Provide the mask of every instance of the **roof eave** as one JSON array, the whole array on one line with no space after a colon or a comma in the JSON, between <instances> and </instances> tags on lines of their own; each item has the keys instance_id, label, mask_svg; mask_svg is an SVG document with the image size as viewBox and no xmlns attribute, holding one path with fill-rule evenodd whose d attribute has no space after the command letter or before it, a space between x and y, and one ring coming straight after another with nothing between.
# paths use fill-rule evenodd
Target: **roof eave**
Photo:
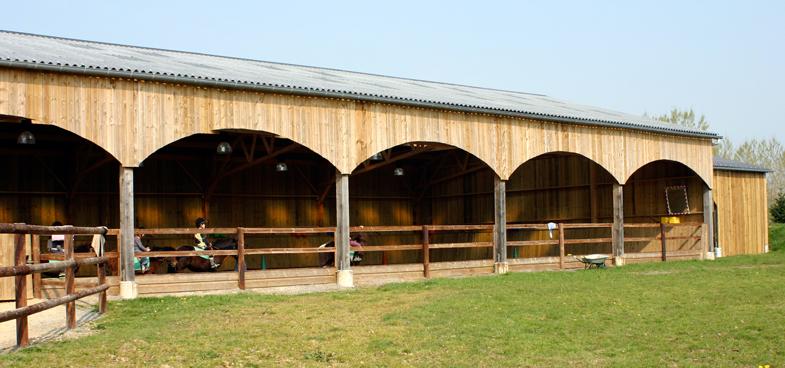
<instances>
[{"instance_id":1,"label":"roof eave","mask_svg":"<svg viewBox=\"0 0 785 368\"><path fill-rule=\"evenodd\" d=\"M758 173L769 173L774 172L773 170L765 168L760 169L752 168L729 167L722 167L714 166L714 170L729 171L753 172Z\"/></svg>"}]
</instances>

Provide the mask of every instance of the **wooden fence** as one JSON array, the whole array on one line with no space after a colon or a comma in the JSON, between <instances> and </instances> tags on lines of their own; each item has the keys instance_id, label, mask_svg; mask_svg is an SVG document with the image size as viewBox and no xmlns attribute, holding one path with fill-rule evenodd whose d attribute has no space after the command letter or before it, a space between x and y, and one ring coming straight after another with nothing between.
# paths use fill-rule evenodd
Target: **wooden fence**
<instances>
[{"instance_id":1,"label":"wooden fence","mask_svg":"<svg viewBox=\"0 0 785 368\"><path fill-rule=\"evenodd\" d=\"M137 229L136 233L152 235L226 234L236 236L237 249L229 250L185 251L152 251L136 255L147 257L175 257L209 255L233 256L237 258L236 272L224 272L140 275L135 278L140 295L149 295L184 292L272 287L311 284L326 284L335 283L336 267L309 267L247 270L245 257L252 255L309 254L334 253L336 248L264 248L246 249L247 236L266 234L293 234L298 235L334 233L334 227L288 228L181 228ZM491 232L494 225L426 225L422 226L365 226L351 227L350 232L385 233L394 232L421 233L421 242L417 244L363 246L362 252L422 251L420 263L368 265L352 266L355 281L371 281L402 280L433 277L460 276L493 273L494 267L493 254L487 258L461 261L431 262L431 249L493 248L493 241L483 241L452 243L432 243L433 235L440 232ZM624 255L628 263L658 260L694 258L704 258L705 246L699 240L703 238L706 227L702 223L652 224L625 224L626 229L645 228L658 228L660 236L640 237L625 237L625 243L661 242L664 248L658 252L631 252ZM564 236L571 229L611 229L612 223L571 224L559 223L554 231L559 239L543 240L507 241L508 248L547 245L559 245L559 255L544 257L507 258L511 271L523 271L578 268L584 266L578 260L565 254L565 246L572 244L591 244L612 243L612 237L600 237L573 239ZM694 242L690 248L666 251L664 245L666 241L686 240ZM547 224L509 224L507 230L547 230ZM697 227L690 236L666 236L666 228L681 228ZM110 294L118 293L119 277L108 277L111 288ZM108 236L120 234L118 228L107 231ZM117 253L106 253L107 258L118 257ZM60 280L51 280L48 285L57 284ZM693 249L696 243L701 245L699 249Z\"/></svg>"},{"instance_id":2,"label":"wooden fence","mask_svg":"<svg viewBox=\"0 0 785 368\"><path fill-rule=\"evenodd\" d=\"M624 237L625 248L627 243L660 241L661 247L661 252L625 252L624 256L627 263L634 263L657 260L666 261L669 253L677 259L696 258L706 259L707 246L703 240L708 238L707 227L705 223L646 223L630 224L624 223L625 229L646 228L659 228L659 236L649 237ZM508 241L507 247L519 247L545 245L559 245L558 269L576 268L584 266L578 259L565 256L565 246L571 244L586 244L609 243L613 241L612 237L580 239L565 239L565 230L576 229L612 229L613 223L596 223L570 224L558 223L553 231L558 233L558 239L548 240ZM556 262L553 257L536 257L532 258L518 258L508 259L511 271L520 269L524 266L529 269L553 269ZM666 241L689 240L694 241L693 246L686 250L676 250L666 251ZM508 230L550 230L546 224L510 224L506 226ZM689 236L666 236L666 228L687 228L689 227L698 228ZM608 257L607 262L613 262L612 254L607 253ZM698 250L692 249L696 243L700 246ZM701 235L693 235L697 233Z\"/></svg>"},{"instance_id":3,"label":"wooden fence","mask_svg":"<svg viewBox=\"0 0 785 368\"><path fill-rule=\"evenodd\" d=\"M107 229L99 227L95 228L56 226L51 227L20 224L5 224L0 224L0 233L15 233L15 241L14 252L15 266L0 268L0 277L15 276L15 297L16 309L0 313L0 322L16 319L17 341L17 346L25 348L28 344L28 316L66 303L66 324L68 329L76 328L76 310L75 301L84 297L99 293L99 313L106 313L106 290L110 288L106 281L105 265L108 257L90 257L79 259L74 259L73 236L65 236L63 258L61 262L41 264L35 260L27 262L25 248L25 235L32 234L33 250L38 248L40 234L104 234ZM65 270L65 286L67 295L28 306L27 301L27 283L26 276L31 274L40 276L40 272L54 271ZM75 292L74 274L76 268L85 265L98 265L97 285L88 289Z\"/></svg>"}]
</instances>

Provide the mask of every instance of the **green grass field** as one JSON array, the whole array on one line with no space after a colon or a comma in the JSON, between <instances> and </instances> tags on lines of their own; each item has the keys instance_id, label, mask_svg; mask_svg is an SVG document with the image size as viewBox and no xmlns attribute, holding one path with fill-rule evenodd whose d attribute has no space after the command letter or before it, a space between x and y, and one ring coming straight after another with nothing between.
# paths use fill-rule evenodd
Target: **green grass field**
<instances>
[{"instance_id":1,"label":"green grass field","mask_svg":"<svg viewBox=\"0 0 785 368\"><path fill-rule=\"evenodd\" d=\"M711 261L680 261L631 265L607 270L526 273L454 279L437 279L340 292L286 296L274 296L249 293L216 296L147 298L110 303L109 313L94 325L95 334L74 340L47 343L0 356L0 366L19 367L274 367L712 367L785 367L785 252L777 251L762 255L729 257Z\"/></svg>"}]
</instances>

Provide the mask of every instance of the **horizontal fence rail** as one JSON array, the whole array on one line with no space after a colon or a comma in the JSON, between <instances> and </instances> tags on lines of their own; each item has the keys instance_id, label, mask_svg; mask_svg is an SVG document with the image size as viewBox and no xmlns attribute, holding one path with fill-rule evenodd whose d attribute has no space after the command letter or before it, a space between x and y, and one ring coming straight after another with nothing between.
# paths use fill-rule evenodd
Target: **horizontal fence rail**
<instances>
[{"instance_id":1,"label":"horizontal fence rail","mask_svg":"<svg viewBox=\"0 0 785 368\"><path fill-rule=\"evenodd\" d=\"M237 249L226 250L154 251L134 254L135 257L164 257L231 256L237 257L236 282L238 288L245 289L246 269L246 256L324 254L334 254L338 250L334 247L327 248L309 247L302 248L288 247L262 248L246 249L246 238L250 236L271 235L288 235L303 236L307 234L335 234L336 227L236 228L219 227L202 229L192 228L159 228L135 229L135 233L146 235L163 235L156 240L190 239L194 233L217 234L236 237ZM494 248L493 241L453 242L433 243L434 234L446 232L470 232L475 233L492 232L495 225L434 225L402 226L350 226L350 232L384 233L391 232L420 234L421 243L392 245L394 244L364 246L360 249L351 248L352 251L370 252L382 252L382 265L368 265L377 271L387 265L386 252L403 251L421 251L422 276L429 277L432 266L430 260L430 250L459 249L473 249ZM559 256L548 262L557 260L561 269L565 269L565 263L578 262L571 259L565 261L564 246L574 244L596 244L611 243L614 238L598 236L575 239L565 238L564 233L569 230L590 229L611 229L613 225L609 223L558 223L553 239L517 241L507 241L508 247L521 247L537 245L559 245ZM689 226L703 226L699 223L665 224L650 223L652 224L625 224L625 228L645 228ZM548 224L506 224L507 231L524 230L548 230ZM625 243L662 240L663 235L655 237L625 237ZM40 260L65 261L65 256L60 254L42 254ZM693 233L692 236L676 236L666 237L667 240L697 240L702 238ZM120 229L102 229L109 236L119 236ZM306 273L287 273L282 271L289 269L294 270L298 268L275 268L277 273L298 275ZM110 259L118 259L119 252L105 252L106 257ZM90 259L90 254L74 254L75 260ZM478 266L467 266L469 261L462 261L463 265L454 267L480 267ZM57 284L60 280L50 280L47 285ZM449 267L448 262L442 264L439 268ZM261 276L254 274L254 280L258 281ZM13 231L24 230L14 226ZM527 261L517 264L527 264L532 263ZM487 261L494 260L490 256ZM229 280L222 276L221 280ZM155 290L152 286L147 290Z\"/></svg>"},{"instance_id":2,"label":"horizontal fence rail","mask_svg":"<svg viewBox=\"0 0 785 368\"><path fill-rule=\"evenodd\" d=\"M705 254L708 247L702 242L707 238L707 229L704 223L624 223L624 228L660 228L660 235L656 237L624 237L624 243L655 241L660 241L662 246L661 255L663 261L667 260L666 240L701 240L701 256L705 259ZM507 224L507 230L550 230L558 233L560 239L546 240L510 241L506 242L508 246L560 245L560 268L565 270L564 251L564 246L568 244L578 244L609 243L613 242L613 238L598 238L564 239L564 230L569 229L584 229L603 228L612 229L613 223L596 223L570 224L558 223L556 228L549 228L547 224ZM695 227L699 228L693 234L700 231L700 235L682 236L666 236L666 227Z\"/></svg>"},{"instance_id":3,"label":"horizontal fence rail","mask_svg":"<svg viewBox=\"0 0 785 368\"><path fill-rule=\"evenodd\" d=\"M0 322L16 319L17 347L25 347L29 345L28 323L27 316L61 305L66 304L66 325L68 329L76 328L76 314L75 301L90 295L99 294L99 312L103 314L106 310L106 290L110 288L106 281L105 268L108 257L103 256L99 257L92 256L74 259L74 252L73 235L80 235L90 234L104 236L108 229L101 227L41 226L13 223L0 223L0 233L7 233L14 234L14 260L15 266L7 267L0 267L0 277L15 277L15 297L16 309L0 313ZM65 287L67 295L28 306L27 301L27 275L39 276L41 272L66 270ZM72 235L64 238L64 254L59 255L60 262L43 264L39 263L40 235L51 235L54 234ZM98 265L98 286L75 292L74 287L74 278L75 268L86 265ZM30 235L33 264L27 264L26 253L26 235Z\"/></svg>"},{"instance_id":4,"label":"horizontal fence rail","mask_svg":"<svg viewBox=\"0 0 785 368\"><path fill-rule=\"evenodd\" d=\"M200 233L205 234L218 234L235 235L237 239L237 250L171 251L151 251L137 254L134 256L155 257L217 256L235 256L238 260L238 287L245 290L245 255L304 254L336 253L336 248L261 248L245 249L245 235L274 234L314 234L335 233L336 227L302 227L280 228L241 228L157 228L135 229L135 233L142 235L188 235ZM424 239L423 244L365 246L361 249L351 248L356 251L369 252L405 251L420 250L424 252L423 261L425 277L429 277L429 268L428 251L432 249L489 248L493 247L493 242L470 242L429 244L427 239L433 232L458 231L493 231L494 225L427 225L425 226L360 226L350 227L350 232L422 232ZM62 255L49 255L41 259L62 260ZM108 229L107 235L120 235L120 229ZM106 256L113 258L119 257L118 252L107 252Z\"/></svg>"}]
</instances>

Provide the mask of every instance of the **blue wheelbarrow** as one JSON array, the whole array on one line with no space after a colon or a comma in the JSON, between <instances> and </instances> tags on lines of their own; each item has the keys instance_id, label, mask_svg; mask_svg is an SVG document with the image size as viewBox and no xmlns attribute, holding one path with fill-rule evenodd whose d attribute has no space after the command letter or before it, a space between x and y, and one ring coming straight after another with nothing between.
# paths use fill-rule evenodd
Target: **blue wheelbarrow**
<instances>
[{"instance_id":1,"label":"blue wheelbarrow","mask_svg":"<svg viewBox=\"0 0 785 368\"><path fill-rule=\"evenodd\" d=\"M585 269L599 268L603 268L603 269L607 268L605 262L609 256L608 255L594 254L593 255L579 256L572 256L584 264Z\"/></svg>"}]
</instances>

